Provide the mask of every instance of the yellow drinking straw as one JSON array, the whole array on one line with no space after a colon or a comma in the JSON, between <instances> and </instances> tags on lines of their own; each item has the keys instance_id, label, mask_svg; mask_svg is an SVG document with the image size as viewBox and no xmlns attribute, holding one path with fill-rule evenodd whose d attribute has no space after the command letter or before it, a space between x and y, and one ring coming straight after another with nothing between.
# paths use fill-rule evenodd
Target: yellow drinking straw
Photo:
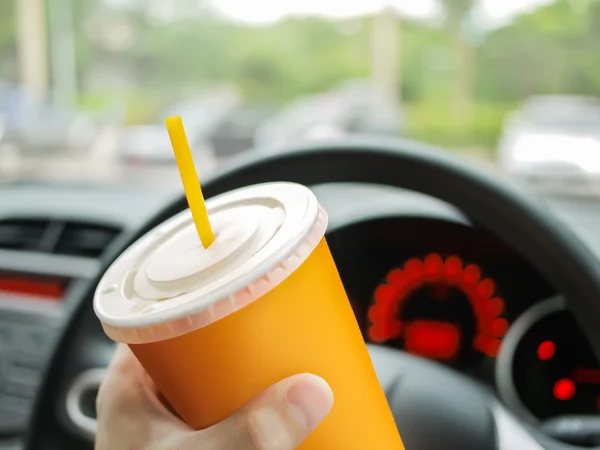
<instances>
[{"instance_id":1,"label":"yellow drinking straw","mask_svg":"<svg viewBox=\"0 0 600 450\"><path fill-rule=\"evenodd\" d=\"M169 135L184 188L185 193L197 231L204 248L208 248L214 241L215 237L211 227L204 199L188 142L186 136L183 124L180 116L173 116L165 119L166 124Z\"/></svg>"}]
</instances>

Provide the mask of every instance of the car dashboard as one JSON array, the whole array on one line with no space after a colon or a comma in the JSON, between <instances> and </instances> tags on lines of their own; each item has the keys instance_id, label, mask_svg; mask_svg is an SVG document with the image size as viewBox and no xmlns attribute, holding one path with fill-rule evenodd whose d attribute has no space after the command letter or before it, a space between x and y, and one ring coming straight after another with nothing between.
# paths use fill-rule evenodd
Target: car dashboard
<instances>
[{"instance_id":1,"label":"car dashboard","mask_svg":"<svg viewBox=\"0 0 600 450\"><path fill-rule=\"evenodd\" d=\"M543 279L521 255L448 204L420 194L382 186L351 184L314 185L313 190L329 214L328 242L366 342L398 349L445 364L486 386L520 418L538 426L553 418L570 415L597 414L600 410L600 370L585 338L564 306L564 301L548 280ZM127 231L141 227L181 194L178 189L151 189L121 185L104 186L24 184L1 187L0 218L0 448L19 448L38 386L64 321L86 294L85 285L98 276L104 260L122 244ZM600 213L578 218L570 200L549 205L585 239L590 239Z\"/></svg>"},{"instance_id":2,"label":"car dashboard","mask_svg":"<svg viewBox=\"0 0 600 450\"><path fill-rule=\"evenodd\" d=\"M128 230L137 229L178 193L172 191L141 189L128 186L54 185L42 183L21 183L0 187L0 448L19 449L41 379L65 320L82 299L90 282L98 276L104 259L113 251L119 248Z\"/></svg>"}]
</instances>

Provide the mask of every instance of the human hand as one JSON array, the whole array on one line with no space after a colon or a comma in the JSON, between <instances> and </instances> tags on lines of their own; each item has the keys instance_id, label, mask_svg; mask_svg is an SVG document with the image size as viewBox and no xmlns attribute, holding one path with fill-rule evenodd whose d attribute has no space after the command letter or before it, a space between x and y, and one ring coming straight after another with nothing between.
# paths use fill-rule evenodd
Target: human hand
<instances>
[{"instance_id":1,"label":"human hand","mask_svg":"<svg viewBox=\"0 0 600 450\"><path fill-rule=\"evenodd\" d=\"M320 422L328 415L333 404L333 394L325 381L314 375L302 374L288 378L267 389L230 417L208 429L197 431L187 425L165 406L154 384L127 346L119 345L99 391L97 402L98 422L95 450L291 450L297 448Z\"/></svg>"}]
</instances>

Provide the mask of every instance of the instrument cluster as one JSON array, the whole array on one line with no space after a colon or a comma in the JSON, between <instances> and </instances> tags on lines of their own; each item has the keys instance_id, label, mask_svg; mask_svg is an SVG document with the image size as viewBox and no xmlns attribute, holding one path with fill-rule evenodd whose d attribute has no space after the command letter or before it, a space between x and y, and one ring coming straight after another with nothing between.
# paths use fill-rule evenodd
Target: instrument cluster
<instances>
[{"instance_id":1,"label":"instrument cluster","mask_svg":"<svg viewBox=\"0 0 600 450\"><path fill-rule=\"evenodd\" d=\"M572 416L600 413L600 368L585 337L551 286L515 251L487 232L471 225L426 218L383 218L359 223L335 231L329 235L330 245L366 342L388 346L439 362L486 383L495 389L500 399L526 420L537 424Z\"/></svg>"}]
</instances>

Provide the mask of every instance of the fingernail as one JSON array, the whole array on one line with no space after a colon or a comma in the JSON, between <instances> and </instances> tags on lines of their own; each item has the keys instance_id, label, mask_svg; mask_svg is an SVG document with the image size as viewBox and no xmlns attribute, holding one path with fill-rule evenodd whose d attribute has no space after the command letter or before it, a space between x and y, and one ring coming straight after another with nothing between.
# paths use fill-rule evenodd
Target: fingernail
<instances>
[{"instance_id":1,"label":"fingernail","mask_svg":"<svg viewBox=\"0 0 600 450\"><path fill-rule=\"evenodd\" d=\"M333 394L328 384L320 377L313 375L305 375L292 385L286 393L285 399L289 406L301 425L308 431L312 431L331 411L334 401Z\"/></svg>"}]
</instances>

